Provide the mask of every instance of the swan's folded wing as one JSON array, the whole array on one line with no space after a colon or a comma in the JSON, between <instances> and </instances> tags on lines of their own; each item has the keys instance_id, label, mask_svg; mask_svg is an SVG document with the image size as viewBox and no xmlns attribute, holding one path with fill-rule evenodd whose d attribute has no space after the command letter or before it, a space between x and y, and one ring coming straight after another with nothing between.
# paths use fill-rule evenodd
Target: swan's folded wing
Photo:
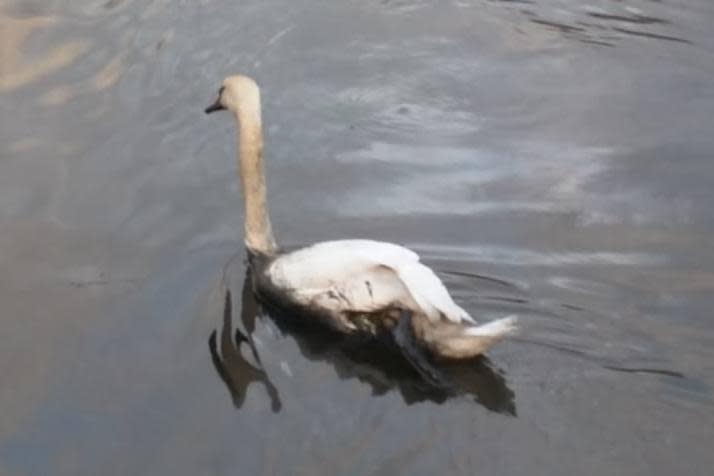
<instances>
[{"instance_id":1,"label":"swan's folded wing","mask_svg":"<svg viewBox=\"0 0 714 476\"><path fill-rule=\"evenodd\" d=\"M394 268L399 277L421 309L425 312L430 319L437 320L443 316L449 320L458 323L462 322L475 323L467 312L454 302L443 283L431 269L418 261L400 263Z\"/></svg>"},{"instance_id":2,"label":"swan's folded wing","mask_svg":"<svg viewBox=\"0 0 714 476\"><path fill-rule=\"evenodd\" d=\"M342 240L319 243L279 257L270 267L269 274L274 283L304 303L319 301L320 305L346 310L370 312L395 304L423 312L431 319L437 320L443 317L455 322L473 322L469 315L452 300L444 285L432 270L420 263L418 255L409 249L390 243L367 240Z\"/></svg>"}]
</instances>

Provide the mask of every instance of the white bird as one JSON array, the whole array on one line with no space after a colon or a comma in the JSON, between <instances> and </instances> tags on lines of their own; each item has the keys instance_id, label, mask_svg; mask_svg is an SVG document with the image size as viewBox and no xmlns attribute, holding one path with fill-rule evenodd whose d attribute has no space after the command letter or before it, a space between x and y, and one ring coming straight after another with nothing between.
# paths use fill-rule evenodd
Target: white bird
<instances>
[{"instance_id":1,"label":"white bird","mask_svg":"<svg viewBox=\"0 0 714 476\"><path fill-rule=\"evenodd\" d=\"M416 253L404 247L391 243L360 239L322 242L296 251L281 254L273 236L266 203L266 187L263 169L260 90L254 80L241 74L224 79L215 103L206 109L206 113L222 110L229 110L237 120L238 142L237 160L245 210L244 239L254 264L253 275L255 291L261 299L282 307L296 310L307 319L318 319L340 332L376 334L390 332L409 360L416 365L418 370L430 372L427 355L449 359L465 359L479 355L516 329L514 315L479 325L452 299L444 285L432 270L420 262Z\"/></svg>"}]
</instances>

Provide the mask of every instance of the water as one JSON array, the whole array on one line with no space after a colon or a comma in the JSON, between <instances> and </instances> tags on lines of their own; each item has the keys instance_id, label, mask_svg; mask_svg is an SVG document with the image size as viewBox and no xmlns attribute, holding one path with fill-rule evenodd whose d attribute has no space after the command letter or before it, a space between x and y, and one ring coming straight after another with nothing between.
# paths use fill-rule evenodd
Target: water
<instances>
[{"instance_id":1,"label":"water","mask_svg":"<svg viewBox=\"0 0 714 476\"><path fill-rule=\"evenodd\" d=\"M714 8L708 0L458 1L54 1L0 2L0 118L0 303L0 475L149 474L689 474L710 474L714 433L714 328L711 314L714 285L714 170L711 120L714 103ZM339 237L368 237L408 244L439 272L459 303L482 320L518 312L524 328L520 336L495 348L484 361L448 369L463 387L458 397L430 394L392 355L341 346L335 340L264 315L244 292L240 203L234 179L232 124L225 115L203 116L223 76L236 72L252 74L263 87L271 213L278 240L289 247Z\"/></svg>"}]
</instances>

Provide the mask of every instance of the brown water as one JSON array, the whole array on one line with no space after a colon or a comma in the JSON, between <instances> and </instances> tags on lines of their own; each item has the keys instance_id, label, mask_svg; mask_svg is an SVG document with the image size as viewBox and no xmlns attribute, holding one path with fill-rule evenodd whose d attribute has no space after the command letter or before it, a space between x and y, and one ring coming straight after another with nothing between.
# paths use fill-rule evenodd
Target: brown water
<instances>
[{"instance_id":1,"label":"brown water","mask_svg":"<svg viewBox=\"0 0 714 476\"><path fill-rule=\"evenodd\" d=\"M297 474L709 475L714 464L714 326L712 311L714 284L714 134L714 6L709 0L353 1L20 0L0 2L0 475ZM524 330L480 361L448 369L464 392L454 397L430 393L389 351L352 347L262 312L244 292L240 203L234 180L232 124L227 117L202 115L223 76L237 71L255 76L263 86L271 211L278 238L288 247L339 237L371 237L409 245L440 273L459 303L482 320L518 312Z\"/></svg>"}]
</instances>

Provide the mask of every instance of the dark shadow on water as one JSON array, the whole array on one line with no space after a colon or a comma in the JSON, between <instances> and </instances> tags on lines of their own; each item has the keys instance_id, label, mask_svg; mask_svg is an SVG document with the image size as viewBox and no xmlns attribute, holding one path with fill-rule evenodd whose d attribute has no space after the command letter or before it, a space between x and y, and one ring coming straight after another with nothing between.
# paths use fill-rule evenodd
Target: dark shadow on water
<instances>
[{"instance_id":1,"label":"dark shadow on water","mask_svg":"<svg viewBox=\"0 0 714 476\"><path fill-rule=\"evenodd\" d=\"M234 336L232 330L232 304L231 294L228 290L225 297L222 328L220 334L220 352L217 345L217 332L213 331L209 338L209 347L213 363L220 377L230 392L233 403L238 409L242 406L248 388L252 382L260 382L264 385L271 400L271 407L274 412L279 412L282 406L277 389L272 383L263 369L256 349L251 339L237 329ZM244 300L241 315L243 322L249 321L253 323L257 312L257 305L253 306L250 305L251 300ZM245 345L249 349L254 359L254 363L249 362L241 352ZM248 286L244 286L244 299L247 287L248 294L252 294Z\"/></svg>"},{"instance_id":2,"label":"dark shadow on water","mask_svg":"<svg viewBox=\"0 0 714 476\"><path fill-rule=\"evenodd\" d=\"M288 313L274 309L264 309L257 301L252 291L250 271L247 272L242 288L241 322L245 333L239 329L233 330L233 305L230 288L226 291L222 327L219 335L216 330L209 336L209 347L213 363L217 372L229 391L236 409L242 407L248 387L254 382L263 383L270 397L272 410L277 413L282 407L279 392L266 373L252 338L256 320L270 318L282 333L294 338L303 356L312 361L326 362L332 365L341 379L356 379L370 386L375 397L397 390L406 404L428 401L443 403L452 398L467 396L490 411L513 416L517 416L514 391L508 387L504 374L485 357L465 362L443 363L438 365L453 385L449 390L435 387L426 382L404 357L390 338L357 338L336 333Z\"/></svg>"}]
</instances>

